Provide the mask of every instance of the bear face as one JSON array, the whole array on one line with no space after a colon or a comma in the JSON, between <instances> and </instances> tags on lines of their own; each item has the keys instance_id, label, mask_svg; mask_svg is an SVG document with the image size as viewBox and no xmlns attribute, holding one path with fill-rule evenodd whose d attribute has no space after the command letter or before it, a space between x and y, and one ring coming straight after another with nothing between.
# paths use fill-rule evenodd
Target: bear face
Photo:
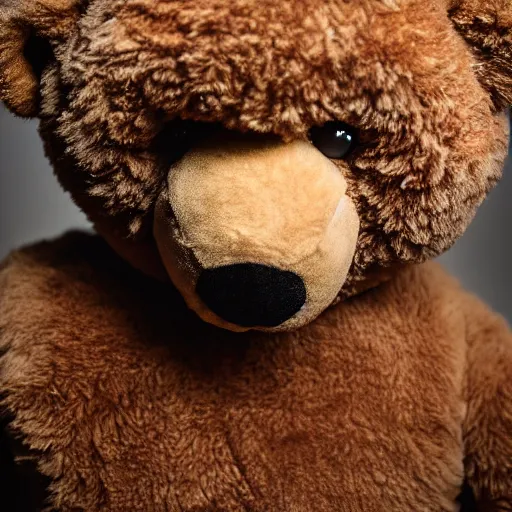
<instances>
[{"instance_id":1,"label":"bear face","mask_svg":"<svg viewBox=\"0 0 512 512\"><path fill-rule=\"evenodd\" d=\"M504 108L512 100L512 8L506 0L439 0L428 5L415 0L359 0L351 2L328 0L160 0L37 0L0 3L0 96L18 114L39 116L43 139L59 179L113 247L133 265L157 277L170 276L190 306L206 321L234 330L257 328L273 331L299 327L312 320L331 304L376 284L401 265L423 261L444 252L463 233L482 200L499 177L507 151L508 127ZM46 42L52 52L40 51Z\"/></svg>"}]
</instances>

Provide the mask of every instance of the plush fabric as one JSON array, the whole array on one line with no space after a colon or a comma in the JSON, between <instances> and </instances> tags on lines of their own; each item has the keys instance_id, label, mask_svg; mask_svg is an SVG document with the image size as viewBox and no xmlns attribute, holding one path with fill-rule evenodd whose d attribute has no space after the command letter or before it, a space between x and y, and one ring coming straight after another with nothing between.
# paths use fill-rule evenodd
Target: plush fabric
<instances>
[{"instance_id":1,"label":"plush fabric","mask_svg":"<svg viewBox=\"0 0 512 512\"><path fill-rule=\"evenodd\" d=\"M449 248L462 233L501 174L508 147L509 128L506 110L512 99L512 3L508 0L0 0L0 98L15 114L39 119L44 147L60 182L91 220L101 238L77 234L16 252L0 269L0 465L9 476L0 480L22 509L67 512L259 512L456 511L458 495L465 511L512 511L512 339L506 323L465 292L429 260Z\"/></svg>"},{"instance_id":2,"label":"plush fabric","mask_svg":"<svg viewBox=\"0 0 512 512\"><path fill-rule=\"evenodd\" d=\"M310 144L303 141L287 144L260 136L239 136L221 132L192 150L173 166L155 209L154 234L167 271L189 305L204 319L217 325L237 330L243 327L218 318L196 292L198 280L205 270L235 264L255 262L297 274L303 282L307 293L307 301L297 314L279 323L276 328L283 330L300 327L314 319L335 300L344 283L354 258L360 223L356 207L347 193L347 182L334 164Z\"/></svg>"},{"instance_id":3,"label":"plush fabric","mask_svg":"<svg viewBox=\"0 0 512 512\"><path fill-rule=\"evenodd\" d=\"M0 59L0 97L19 113L31 112L41 118L41 131L57 175L104 236L134 264L153 274L162 274L152 233L154 207L176 155L184 152L180 120L215 122L237 131L276 134L289 141L306 139L309 129L337 119L354 125L360 133L360 145L347 161L336 162L349 185L348 193L358 208L360 223L357 250L339 298L347 297L380 281L383 268L426 260L446 250L462 234L487 192L500 176L507 145L506 122L501 108L511 86L509 65L511 5L507 0L483 1L358 0L350 2L334 0L108 0L26 1L10 0L0 7ZM23 71L20 40L11 29L22 24L49 41L55 55L42 74L40 90L27 89L25 96L38 107L16 110L10 91L24 82L11 74ZM500 22L478 23L479 13ZM482 77L484 66L493 72ZM192 146L198 137L192 133Z\"/></svg>"},{"instance_id":4,"label":"plush fabric","mask_svg":"<svg viewBox=\"0 0 512 512\"><path fill-rule=\"evenodd\" d=\"M199 322L172 288L137 275L96 238L76 233L52 243L39 245L12 255L0 274L1 364L1 387L10 391L5 403L16 418L11 428L25 439L40 472L52 480L50 504L62 511L330 511L454 511L465 474L479 501L481 511L507 511L512 501L512 401L512 339L505 322L465 293L434 263L402 270L389 283L329 310L313 324L293 333L233 333Z\"/></svg>"}]
</instances>

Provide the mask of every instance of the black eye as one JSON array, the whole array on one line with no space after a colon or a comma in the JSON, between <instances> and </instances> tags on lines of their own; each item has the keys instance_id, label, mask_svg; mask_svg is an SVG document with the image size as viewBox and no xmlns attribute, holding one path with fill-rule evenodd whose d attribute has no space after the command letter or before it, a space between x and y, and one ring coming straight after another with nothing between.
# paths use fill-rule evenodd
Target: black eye
<instances>
[{"instance_id":1,"label":"black eye","mask_svg":"<svg viewBox=\"0 0 512 512\"><path fill-rule=\"evenodd\" d=\"M344 123L335 121L329 122L320 127L313 127L310 132L310 139L314 146L327 157L333 159L342 159L346 157L356 145L357 136L356 129Z\"/></svg>"}]
</instances>

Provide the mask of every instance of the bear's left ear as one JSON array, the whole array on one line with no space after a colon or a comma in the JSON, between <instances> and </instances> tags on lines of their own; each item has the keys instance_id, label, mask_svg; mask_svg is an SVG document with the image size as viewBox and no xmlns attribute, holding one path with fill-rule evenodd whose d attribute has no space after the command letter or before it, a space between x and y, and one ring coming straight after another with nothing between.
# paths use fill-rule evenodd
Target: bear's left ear
<instances>
[{"instance_id":1,"label":"bear's left ear","mask_svg":"<svg viewBox=\"0 0 512 512\"><path fill-rule=\"evenodd\" d=\"M472 48L478 61L475 71L481 83L490 93L496 109L500 110L512 104L512 0L448 0L450 17L458 31Z\"/></svg>"},{"instance_id":2,"label":"bear's left ear","mask_svg":"<svg viewBox=\"0 0 512 512\"><path fill-rule=\"evenodd\" d=\"M23 117L31 117L37 115L39 92L39 76L52 55L52 47L69 35L78 17L78 7L84 0L0 0L0 98L10 110Z\"/></svg>"}]
</instances>

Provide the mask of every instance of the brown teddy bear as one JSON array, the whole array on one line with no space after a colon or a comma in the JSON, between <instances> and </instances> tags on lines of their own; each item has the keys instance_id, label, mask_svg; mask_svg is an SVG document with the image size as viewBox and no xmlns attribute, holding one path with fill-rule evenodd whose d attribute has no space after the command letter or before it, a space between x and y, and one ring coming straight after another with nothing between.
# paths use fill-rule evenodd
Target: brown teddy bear
<instances>
[{"instance_id":1,"label":"brown teddy bear","mask_svg":"<svg viewBox=\"0 0 512 512\"><path fill-rule=\"evenodd\" d=\"M504 321L458 287L438 266L425 262L447 249L462 234L484 197L500 176L508 145L506 106L512 102L512 2L503 0L0 0L0 97L17 115L39 117L41 135L59 180L89 216L102 238L76 233L13 253L0 270L0 384L6 423L3 436L4 479L13 500L6 510L196 512L456 511L460 508L490 512L512 510L512 337Z\"/></svg>"}]
</instances>

